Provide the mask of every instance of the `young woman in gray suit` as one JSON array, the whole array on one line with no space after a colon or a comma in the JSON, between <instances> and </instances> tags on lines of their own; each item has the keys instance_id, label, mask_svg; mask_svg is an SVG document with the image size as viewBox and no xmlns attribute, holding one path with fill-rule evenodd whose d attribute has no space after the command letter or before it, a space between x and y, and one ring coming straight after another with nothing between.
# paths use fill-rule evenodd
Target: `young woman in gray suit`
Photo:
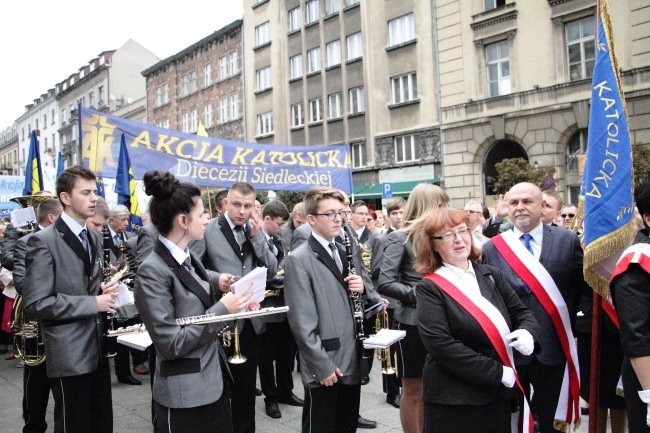
<instances>
[{"instance_id":1,"label":"young woman in gray suit","mask_svg":"<svg viewBox=\"0 0 650 433\"><path fill-rule=\"evenodd\" d=\"M153 382L154 412L160 432L233 432L230 404L230 386L232 381L218 333L229 323L215 323L204 325L177 325L176 318L213 313L217 315L239 312L248 306L251 294L246 291L235 294L229 293L218 300L202 264L187 248L189 241L203 239L208 220L197 186L189 183L181 183L170 173L151 170L144 175L145 192L153 197L150 203L151 220L160 234L151 253L138 268L135 289L135 302L156 348L156 367Z\"/></svg>"}]
</instances>

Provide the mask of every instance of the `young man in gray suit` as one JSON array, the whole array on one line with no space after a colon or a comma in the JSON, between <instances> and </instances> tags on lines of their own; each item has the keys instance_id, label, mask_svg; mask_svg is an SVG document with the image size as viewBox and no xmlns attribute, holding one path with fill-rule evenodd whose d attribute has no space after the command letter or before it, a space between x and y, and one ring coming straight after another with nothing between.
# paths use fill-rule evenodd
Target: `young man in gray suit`
<instances>
[{"instance_id":1,"label":"young man in gray suit","mask_svg":"<svg viewBox=\"0 0 650 433\"><path fill-rule=\"evenodd\" d=\"M55 402L55 432L71 431L78 432L112 432L113 426L110 372L108 360L102 356L103 335L106 331L106 312L114 313L118 281L102 282L101 261L101 239L97 233L87 231L85 220L94 214L97 200L96 179L94 173L80 165L67 168L56 180L56 190L65 210L54 224L34 234L28 239L23 299L26 314L39 319L43 330L47 360L47 371Z\"/></svg>"},{"instance_id":2,"label":"young man in gray suit","mask_svg":"<svg viewBox=\"0 0 650 433\"><path fill-rule=\"evenodd\" d=\"M298 345L301 361L301 374L305 390L305 401L302 418L302 433L355 432L357 427L360 399L360 380L359 359L361 355L357 346L352 304L350 300L351 292L364 293L364 280L358 275L348 275L346 253L342 245L334 241L340 233L344 214L344 197L338 190L324 187L314 187L307 192L304 200L307 218L312 230L307 241L294 250L285 260L285 300L290 309L288 316L290 326ZM355 269L363 268L359 260L355 260Z\"/></svg>"}]
</instances>

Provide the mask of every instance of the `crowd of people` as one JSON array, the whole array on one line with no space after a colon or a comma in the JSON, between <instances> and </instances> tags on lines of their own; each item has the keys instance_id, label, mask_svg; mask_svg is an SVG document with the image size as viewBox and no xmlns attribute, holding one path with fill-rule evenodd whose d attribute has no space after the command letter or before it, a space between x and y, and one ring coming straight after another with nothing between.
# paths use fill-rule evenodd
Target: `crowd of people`
<instances>
[{"instance_id":1,"label":"crowd of people","mask_svg":"<svg viewBox=\"0 0 650 433\"><path fill-rule=\"evenodd\" d=\"M144 175L145 192L152 198L139 235L128 233L129 209L119 204L110 208L97 194L94 172L73 165L56 178L56 196L39 199L33 231L7 225L0 255L3 314L0 352L8 353L11 337L6 314L18 293L26 316L38 321L46 355L45 362L24 364L23 432L45 432L49 392L54 396L54 432L113 432L110 360L113 340L105 336L116 320L124 327L143 323L153 343L145 352L117 344L114 370L119 384L142 385L137 375L151 375L152 427L155 432L255 432L255 397L263 395L267 417L282 418L282 405L302 406L301 431L317 433L351 432L378 425L361 415L361 387L368 383L375 350L363 349L363 337L374 333L375 318L362 316L371 305L387 311L389 327L406 332L404 338L385 351L389 362L397 367L397 374L382 374L386 403L397 408L404 433L557 431L577 420L580 414L579 399L589 400L588 371L591 341L591 288L585 283L577 206L563 203L558 193L521 182L502 195L492 212L477 201L468 201L462 210L450 207L450 198L439 186L423 183L413 189L407 200L398 196L387 201L384 213L331 187L312 187L291 211L278 199L261 205L252 186L238 182L215 196L212 220L196 185L177 180L171 173L152 170ZM619 315L604 317L599 407L609 409L612 433L641 432L650 432L650 182L640 188L635 198L641 223L633 246L623 255L613 275L612 301ZM260 266L266 269L266 294L262 302L253 302L251 285L232 291L232 284ZM179 323L178 318L208 315L217 317L247 311L250 318L197 324ZM304 389L303 399L294 394L293 371L298 369ZM132 292L135 309L116 303L125 290ZM607 410L599 410L598 431L606 432ZM287 313L260 315L256 311L289 306Z\"/></svg>"}]
</instances>

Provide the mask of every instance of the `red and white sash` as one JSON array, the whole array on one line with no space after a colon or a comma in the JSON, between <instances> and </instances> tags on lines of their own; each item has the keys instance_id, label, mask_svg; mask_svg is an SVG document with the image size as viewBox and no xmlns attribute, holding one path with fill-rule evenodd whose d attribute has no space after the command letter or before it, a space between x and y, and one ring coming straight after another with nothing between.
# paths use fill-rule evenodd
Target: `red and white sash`
<instances>
[{"instance_id":1,"label":"red and white sash","mask_svg":"<svg viewBox=\"0 0 650 433\"><path fill-rule=\"evenodd\" d=\"M425 276L425 278L431 280L470 314L480 325L495 349L502 363L506 366L512 368L515 372L516 383L524 396L524 409L519 424L519 431L525 433L533 433L534 423L529 404L518 378L513 360L512 349L506 342L505 336L509 334L510 330L503 316L499 310L479 293L470 292L466 293L458 289L461 281L453 272L443 266L432 273Z\"/></svg>"},{"instance_id":2,"label":"red and white sash","mask_svg":"<svg viewBox=\"0 0 650 433\"><path fill-rule=\"evenodd\" d=\"M512 231L510 230L492 238L493 245L513 270L531 290L552 320L562 348L567 360L562 387L555 414L554 429L566 432L572 420L577 428L580 421L579 398L579 371L577 350L572 332L570 318L567 306L557 286L549 273L534 256L530 253Z\"/></svg>"}]
</instances>

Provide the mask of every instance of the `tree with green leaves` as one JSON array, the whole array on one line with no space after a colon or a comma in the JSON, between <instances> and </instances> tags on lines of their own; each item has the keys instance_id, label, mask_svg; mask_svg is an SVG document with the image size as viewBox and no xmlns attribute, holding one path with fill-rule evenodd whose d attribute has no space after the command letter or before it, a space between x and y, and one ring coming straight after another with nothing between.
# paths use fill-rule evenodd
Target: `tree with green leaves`
<instances>
[{"instance_id":1,"label":"tree with green leaves","mask_svg":"<svg viewBox=\"0 0 650 433\"><path fill-rule=\"evenodd\" d=\"M488 180L494 183L494 189L497 194L505 194L513 186L522 182L528 182L537 185L543 189L544 180L548 175L552 176L555 172L555 167L544 167L536 168L532 166L523 158L513 158L511 159L505 159L495 165L497 172L497 178L489 177Z\"/></svg>"}]
</instances>

